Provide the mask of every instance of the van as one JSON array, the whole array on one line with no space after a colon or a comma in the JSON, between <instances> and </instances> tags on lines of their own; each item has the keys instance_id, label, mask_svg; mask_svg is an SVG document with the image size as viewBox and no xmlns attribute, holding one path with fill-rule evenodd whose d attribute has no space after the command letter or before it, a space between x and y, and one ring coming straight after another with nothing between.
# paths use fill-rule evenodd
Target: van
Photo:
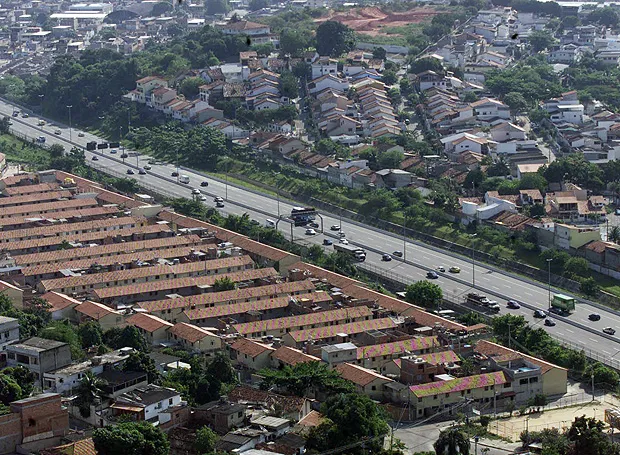
<instances>
[{"instance_id":1,"label":"van","mask_svg":"<svg viewBox=\"0 0 620 455\"><path fill-rule=\"evenodd\" d=\"M190 180L189 176L185 175L180 175L179 178L179 182L184 184L188 184L190 181Z\"/></svg>"},{"instance_id":2,"label":"van","mask_svg":"<svg viewBox=\"0 0 620 455\"><path fill-rule=\"evenodd\" d=\"M271 219L267 219L265 223L265 226L268 228L274 228L276 227L276 223L272 220Z\"/></svg>"}]
</instances>

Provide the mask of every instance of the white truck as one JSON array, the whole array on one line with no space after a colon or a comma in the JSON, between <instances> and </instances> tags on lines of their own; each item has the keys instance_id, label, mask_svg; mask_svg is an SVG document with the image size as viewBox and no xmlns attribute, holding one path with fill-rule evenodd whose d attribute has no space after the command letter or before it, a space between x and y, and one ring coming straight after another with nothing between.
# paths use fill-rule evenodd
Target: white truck
<instances>
[{"instance_id":1,"label":"white truck","mask_svg":"<svg viewBox=\"0 0 620 455\"><path fill-rule=\"evenodd\" d=\"M365 261L366 257L366 252L363 248L348 244L336 243L334 246L334 250L341 253L346 254L350 256L355 260L359 262Z\"/></svg>"},{"instance_id":2,"label":"white truck","mask_svg":"<svg viewBox=\"0 0 620 455\"><path fill-rule=\"evenodd\" d=\"M190 180L189 176L183 174L179 176L179 182L185 184L189 184Z\"/></svg>"}]
</instances>

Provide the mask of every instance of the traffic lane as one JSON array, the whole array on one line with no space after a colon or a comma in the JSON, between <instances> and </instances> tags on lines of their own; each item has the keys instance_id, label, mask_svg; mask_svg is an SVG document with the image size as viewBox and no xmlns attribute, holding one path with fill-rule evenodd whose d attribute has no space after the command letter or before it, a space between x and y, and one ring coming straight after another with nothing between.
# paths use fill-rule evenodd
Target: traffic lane
<instances>
[{"instance_id":1,"label":"traffic lane","mask_svg":"<svg viewBox=\"0 0 620 455\"><path fill-rule=\"evenodd\" d=\"M544 309L548 300L548 294L546 289L524 283L511 277L495 273L481 264L476 264L477 283L484 288L508 295L518 300ZM434 269L439 263L445 267L456 265L461 268L460 279L471 280L473 275L470 262L464 259L452 257L410 242L400 248L407 250L409 261L412 257L420 264ZM374 245L383 243L385 252L398 249L401 244L400 239L380 234L375 231L342 220L342 228L352 240L363 239L363 244ZM600 321L589 321L588 315L597 310L589 305L580 304L571 318L599 330L609 326L615 327L620 326L620 317L610 313L604 314ZM266 211L271 210L277 202L232 186L228 186L228 200L249 195L253 206ZM18 132L21 127L29 127L45 136L50 143L65 143L68 138L55 135L34 123L39 121L35 118L24 119L15 117ZM110 155L111 160L103 160L103 166L124 172L132 163L133 157L127 159L125 164L116 161L119 157ZM226 195L226 184L211 179L209 191L222 196ZM340 220L327 216L323 218L325 225L340 224ZM288 212L293 206L281 200L281 212ZM174 166L166 165L156 165L163 172L175 170ZM146 181L155 186L159 183L145 176L137 176L139 180ZM184 171L196 180L205 177L190 171ZM513 289L520 287L524 289L525 298ZM146 158L137 154L136 166ZM106 156L109 150L98 151L98 157ZM74 139L74 142L85 141L92 137ZM170 191L175 192L175 188L171 186ZM21 131L26 135L30 131ZM28 121L34 124L28 126ZM497 286L503 281L503 286ZM509 288L511 293L506 293ZM86 154L90 158L92 154Z\"/></svg>"}]
</instances>

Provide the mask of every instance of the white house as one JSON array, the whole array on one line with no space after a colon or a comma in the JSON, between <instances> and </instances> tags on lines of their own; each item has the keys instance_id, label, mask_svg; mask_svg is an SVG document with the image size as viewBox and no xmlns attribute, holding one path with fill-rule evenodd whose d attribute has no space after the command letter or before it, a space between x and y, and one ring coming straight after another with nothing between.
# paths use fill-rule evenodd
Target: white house
<instances>
[{"instance_id":1,"label":"white house","mask_svg":"<svg viewBox=\"0 0 620 455\"><path fill-rule=\"evenodd\" d=\"M118 415L128 414L133 415L136 420L141 421L147 421L157 426L167 423L170 419L170 413L165 412L171 407L183 404L180 393L173 389L159 386L154 384L148 385L120 395L110 407L113 414Z\"/></svg>"},{"instance_id":2,"label":"white house","mask_svg":"<svg viewBox=\"0 0 620 455\"><path fill-rule=\"evenodd\" d=\"M490 98L485 98L471 104L471 106L474 110L474 114L477 118L482 119L499 118L510 119L510 110L508 106L498 100Z\"/></svg>"},{"instance_id":3,"label":"white house","mask_svg":"<svg viewBox=\"0 0 620 455\"><path fill-rule=\"evenodd\" d=\"M523 140L527 139L527 135L526 131L522 128L512 123L508 122L503 122L498 124L491 128L491 136L494 141L499 142L503 142L513 140Z\"/></svg>"},{"instance_id":4,"label":"white house","mask_svg":"<svg viewBox=\"0 0 620 455\"><path fill-rule=\"evenodd\" d=\"M329 88L337 90L342 92L346 92L349 89L350 85L348 81L339 78L332 74L328 74L312 80L308 85L309 92L313 94L317 93L325 89Z\"/></svg>"},{"instance_id":5,"label":"white house","mask_svg":"<svg viewBox=\"0 0 620 455\"><path fill-rule=\"evenodd\" d=\"M439 140L444 144L444 151L447 153L459 154L465 151L472 151L478 153L486 154L488 150L489 141L488 139L476 136L469 133L460 133L445 137Z\"/></svg>"},{"instance_id":6,"label":"white house","mask_svg":"<svg viewBox=\"0 0 620 455\"><path fill-rule=\"evenodd\" d=\"M336 75L338 62L337 60L322 56L317 59L316 61L311 64L312 72L312 79L316 79L322 76L330 74Z\"/></svg>"},{"instance_id":7,"label":"white house","mask_svg":"<svg viewBox=\"0 0 620 455\"><path fill-rule=\"evenodd\" d=\"M19 340L19 323L18 319L10 317L0 316L0 351L5 351L7 346Z\"/></svg>"}]
</instances>

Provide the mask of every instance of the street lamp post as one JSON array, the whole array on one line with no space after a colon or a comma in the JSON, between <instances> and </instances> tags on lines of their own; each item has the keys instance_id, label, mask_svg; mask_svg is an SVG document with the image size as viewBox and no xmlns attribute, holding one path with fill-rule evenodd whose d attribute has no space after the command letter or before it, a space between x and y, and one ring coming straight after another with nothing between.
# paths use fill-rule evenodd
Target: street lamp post
<instances>
[{"instance_id":1,"label":"street lamp post","mask_svg":"<svg viewBox=\"0 0 620 455\"><path fill-rule=\"evenodd\" d=\"M42 113L43 115L43 102L44 94L39 94L38 96L40 100L41 115Z\"/></svg>"},{"instance_id":2,"label":"street lamp post","mask_svg":"<svg viewBox=\"0 0 620 455\"><path fill-rule=\"evenodd\" d=\"M406 215L404 215L403 220L403 262L406 262L406 219L407 219Z\"/></svg>"},{"instance_id":3,"label":"street lamp post","mask_svg":"<svg viewBox=\"0 0 620 455\"><path fill-rule=\"evenodd\" d=\"M546 259L548 266L548 310L552 309L551 308L551 271L550 266L551 268L551 262L554 260L551 258L547 258L549 259Z\"/></svg>"},{"instance_id":4,"label":"street lamp post","mask_svg":"<svg viewBox=\"0 0 620 455\"><path fill-rule=\"evenodd\" d=\"M475 287L475 237L477 237L477 234L473 234L471 235L472 239L472 287L476 288Z\"/></svg>"},{"instance_id":5,"label":"street lamp post","mask_svg":"<svg viewBox=\"0 0 620 455\"><path fill-rule=\"evenodd\" d=\"M72 124L71 111L72 105L67 105L67 107L69 111L69 128L70 138L70 142L72 142Z\"/></svg>"},{"instance_id":6,"label":"street lamp post","mask_svg":"<svg viewBox=\"0 0 620 455\"><path fill-rule=\"evenodd\" d=\"M121 157L123 161L123 164L125 164L125 154L124 147L122 143L122 139L123 139L122 133L123 129L122 126L119 126L119 139L120 143Z\"/></svg>"}]
</instances>

